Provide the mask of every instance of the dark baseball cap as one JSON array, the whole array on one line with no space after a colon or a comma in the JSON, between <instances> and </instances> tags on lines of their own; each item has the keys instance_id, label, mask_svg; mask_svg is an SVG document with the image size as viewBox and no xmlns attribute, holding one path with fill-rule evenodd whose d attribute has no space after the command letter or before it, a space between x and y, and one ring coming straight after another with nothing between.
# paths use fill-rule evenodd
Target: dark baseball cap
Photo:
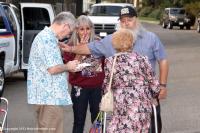
<instances>
[{"instance_id":1,"label":"dark baseball cap","mask_svg":"<svg viewBox=\"0 0 200 133\"><path fill-rule=\"evenodd\" d=\"M119 15L119 19L121 19L121 17L126 16L131 17L135 17L133 16L137 17L137 13L135 9L133 7L129 6L125 6L121 8Z\"/></svg>"}]
</instances>

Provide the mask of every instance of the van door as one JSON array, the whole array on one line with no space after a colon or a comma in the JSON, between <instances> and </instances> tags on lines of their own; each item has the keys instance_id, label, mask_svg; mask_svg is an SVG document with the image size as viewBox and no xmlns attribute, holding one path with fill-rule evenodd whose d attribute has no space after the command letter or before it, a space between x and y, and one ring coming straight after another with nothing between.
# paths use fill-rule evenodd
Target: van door
<instances>
[{"instance_id":1,"label":"van door","mask_svg":"<svg viewBox=\"0 0 200 133\"><path fill-rule=\"evenodd\" d=\"M21 65L22 69L27 69L29 56L30 51L32 43L35 37L40 31L44 29L45 26L50 26L54 18L54 12L52 7L50 4L32 3L21 3L20 5L21 9L22 25L22 63Z\"/></svg>"},{"instance_id":2,"label":"van door","mask_svg":"<svg viewBox=\"0 0 200 133\"><path fill-rule=\"evenodd\" d=\"M20 46L19 48L20 36L20 26L18 22L18 19L12 7L13 6L14 8L14 5L6 4L2 4L2 11L1 16L4 17L4 20L3 20L6 27L5 26L5 30L1 31L1 38L4 38L4 42L6 39L8 42L8 44L6 48L4 46L5 50L5 60L4 64L5 68L5 73L10 73L19 69L19 52Z\"/></svg>"}]
</instances>

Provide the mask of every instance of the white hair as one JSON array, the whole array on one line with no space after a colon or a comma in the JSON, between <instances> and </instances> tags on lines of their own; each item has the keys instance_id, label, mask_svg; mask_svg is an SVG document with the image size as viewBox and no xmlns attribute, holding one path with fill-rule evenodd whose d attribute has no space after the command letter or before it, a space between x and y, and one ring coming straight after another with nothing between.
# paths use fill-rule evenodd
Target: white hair
<instances>
[{"instance_id":1,"label":"white hair","mask_svg":"<svg viewBox=\"0 0 200 133\"><path fill-rule=\"evenodd\" d=\"M53 21L53 23L60 24L66 23L69 24L70 29L73 30L75 26L75 22L76 20L74 16L71 12L62 12L57 15L56 16Z\"/></svg>"},{"instance_id":2,"label":"white hair","mask_svg":"<svg viewBox=\"0 0 200 133\"><path fill-rule=\"evenodd\" d=\"M82 15L78 17L76 23L75 22L75 27L77 30L80 26L84 25L88 25L90 27L91 31L90 38L89 37L89 42L94 41L96 36L95 35L94 26L92 22L89 18L89 17L85 15ZM78 34L76 30L75 29L73 33L70 41L74 44L72 45L77 45L78 44L78 40L79 38Z\"/></svg>"}]
</instances>

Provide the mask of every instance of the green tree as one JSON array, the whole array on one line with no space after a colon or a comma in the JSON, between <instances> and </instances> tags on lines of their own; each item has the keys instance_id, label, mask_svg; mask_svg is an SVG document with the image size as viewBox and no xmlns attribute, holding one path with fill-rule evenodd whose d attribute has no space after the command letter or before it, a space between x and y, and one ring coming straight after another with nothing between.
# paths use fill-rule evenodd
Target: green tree
<instances>
[{"instance_id":1,"label":"green tree","mask_svg":"<svg viewBox=\"0 0 200 133\"><path fill-rule=\"evenodd\" d=\"M173 5L180 7L182 7L187 4L198 2L200 1L198 0L173 0Z\"/></svg>"},{"instance_id":2,"label":"green tree","mask_svg":"<svg viewBox=\"0 0 200 133\"><path fill-rule=\"evenodd\" d=\"M200 11L200 2L193 2L195 3L190 3L185 5L185 8L191 15L196 16L197 16L197 15Z\"/></svg>"}]
</instances>

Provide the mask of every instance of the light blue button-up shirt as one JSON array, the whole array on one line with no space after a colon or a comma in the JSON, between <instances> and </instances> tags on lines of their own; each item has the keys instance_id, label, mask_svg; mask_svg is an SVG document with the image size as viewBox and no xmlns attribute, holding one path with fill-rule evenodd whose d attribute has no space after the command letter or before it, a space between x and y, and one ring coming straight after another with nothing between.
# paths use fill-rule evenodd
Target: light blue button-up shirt
<instances>
[{"instance_id":1,"label":"light blue button-up shirt","mask_svg":"<svg viewBox=\"0 0 200 133\"><path fill-rule=\"evenodd\" d=\"M28 73L27 85L28 103L31 104L52 105L67 105L72 104L72 102L70 96L68 92L68 87L67 76L65 72L64 73L54 74L55 75L50 74L47 70L49 68L63 63L60 50L58 46L58 41L55 35L51 29L47 27L45 27L45 29L40 32L35 38L32 44L29 60Z\"/></svg>"},{"instance_id":2,"label":"light blue button-up shirt","mask_svg":"<svg viewBox=\"0 0 200 133\"><path fill-rule=\"evenodd\" d=\"M156 68L156 61L163 60L161 59L166 59L166 53L163 45L158 37L154 33L144 30L140 30L139 34L133 48L133 51L135 51L140 54L143 55L147 56L150 62L154 72L155 72ZM99 57L105 56L106 58L114 55L116 52L112 45L112 34L105 37L105 38L99 41L91 42L88 46L90 50L91 53L98 58Z\"/></svg>"}]
</instances>

